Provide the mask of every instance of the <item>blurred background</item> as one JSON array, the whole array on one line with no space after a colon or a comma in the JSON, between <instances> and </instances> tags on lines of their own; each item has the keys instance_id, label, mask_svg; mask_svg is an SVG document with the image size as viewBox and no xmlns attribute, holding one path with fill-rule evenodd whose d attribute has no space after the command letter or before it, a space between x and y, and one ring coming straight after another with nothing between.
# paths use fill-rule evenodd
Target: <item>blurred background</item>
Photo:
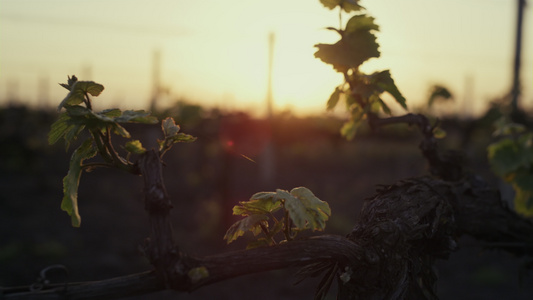
<instances>
[{"instance_id":1,"label":"blurred background","mask_svg":"<svg viewBox=\"0 0 533 300\"><path fill-rule=\"evenodd\" d=\"M0 241L0 286L31 285L43 268L56 263L68 267L70 281L99 280L146 270L150 267L137 248L148 235L148 219L143 207L142 179L112 169L99 169L82 176L79 193L81 228L71 228L69 215L60 210L62 183L74 145L65 152L64 144L47 145L47 132L58 115L55 109L68 92L57 84L74 74L81 80L93 80L106 86L103 94L93 100L96 110L114 107L152 110L158 117L173 116L184 132L199 137L195 143L176 145L165 157L165 181L175 207L172 213L178 243L184 252L200 256L244 248L246 238L228 246L222 239L226 229L235 221L230 208L257 192L306 186L332 207L332 216L325 232L344 235L352 229L364 199L373 195L377 184L390 184L399 179L426 174L425 163L417 147L420 137L415 128L396 126L373 132L364 127L350 143L340 137L339 130L346 116L342 110L325 113L326 99L342 79L333 69L313 57L315 43L335 43L337 36L323 27L338 25L338 12L325 9L318 1L121 1L62 1L0 0ZM365 71L389 69L412 111L439 116L447 133L441 147L464 151L472 169L494 185L501 185L487 167L485 148L491 141L492 123L510 106L514 81L518 1L496 0L439 1L408 0L402 1L361 1L382 29L377 35L382 57L364 64ZM523 260L509 255L484 250L480 243L463 238L461 250L437 265L441 276L438 289L441 299L530 299L533 292L531 277L520 278ZM155 299L236 299L310 299L317 281L309 280L293 288L291 279L294 269L242 277L210 286L190 294L165 292L150 296ZM531 8L524 9L519 106L528 112L533 95L530 26ZM161 136L159 127L130 125L127 129L149 147ZM430 97L435 84L447 87L453 97Z\"/></svg>"},{"instance_id":2,"label":"blurred background","mask_svg":"<svg viewBox=\"0 0 533 300\"><path fill-rule=\"evenodd\" d=\"M275 111L290 109L298 115L324 112L325 101L343 77L313 56L315 44L336 42L338 34L325 28L339 26L338 12L325 9L318 0L268 1L181 1L159 0L152 1L118 0L69 1L63 0L1 0L0 5L0 103L16 102L42 106L54 106L65 95L56 83L66 81L66 75L76 74L80 80L93 80L106 85L104 106L150 107L150 99L157 95L159 99L157 105L164 107L173 104L175 98L185 98L203 106L245 110L257 116L266 113L263 103L267 92L269 33L275 33L272 90ZM482 114L491 98L506 95L512 88L518 1L499 0L437 1L416 0L392 1L362 1L362 5L381 27L377 35L382 56L364 64L364 71L389 69L411 108L420 105L427 99L427 87L439 82L456 92L455 112L471 115ZM524 104L531 103L533 74L531 27L532 9L525 9L523 18L522 67Z\"/></svg>"}]
</instances>

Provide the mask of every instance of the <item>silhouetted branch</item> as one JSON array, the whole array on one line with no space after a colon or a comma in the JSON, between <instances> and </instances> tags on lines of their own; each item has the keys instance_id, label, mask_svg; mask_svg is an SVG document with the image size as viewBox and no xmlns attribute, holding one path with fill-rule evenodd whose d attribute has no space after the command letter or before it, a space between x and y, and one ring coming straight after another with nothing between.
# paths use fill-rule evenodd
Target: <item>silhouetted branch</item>
<instances>
[{"instance_id":1,"label":"silhouetted branch","mask_svg":"<svg viewBox=\"0 0 533 300\"><path fill-rule=\"evenodd\" d=\"M168 288L181 291L191 291L210 284L243 275L278 269L303 267L302 276L316 276L325 273L323 283L337 278L340 298L347 299L437 299L434 288L437 277L432 267L437 259L445 259L457 248L457 237L466 234L479 240L488 242L495 248L521 255L533 256L533 223L519 216L502 203L498 192L490 188L479 178L472 176L456 182L450 182L427 176L399 181L395 184L383 187L374 197L367 199L353 231L345 237L327 235L287 242L276 246L231 252L200 258L191 257L177 251L175 246L164 251L148 248L150 255L164 255L155 259L156 267L163 267L164 276L151 272L117 278L99 282L63 285L44 291L32 293L3 289L3 296L7 299L58 299L67 296L71 299L104 299L136 294L149 293ZM206 271L198 276L190 272L200 269ZM170 265L156 265L164 261Z\"/></svg>"},{"instance_id":2,"label":"silhouetted branch","mask_svg":"<svg viewBox=\"0 0 533 300\"><path fill-rule=\"evenodd\" d=\"M148 212L151 231L150 238L147 239L143 249L145 254L155 268L156 273L165 286L169 287L171 284L171 278L174 272L173 266L180 255L174 240L172 224L170 220L170 211L173 207L166 190L162 175L162 163L158 153L153 149L143 154L139 161L139 168L144 179L145 209Z\"/></svg>"},{"instance_id":3,"label":"silhouetted branch","mask_svg":"<svg viewBox=\"0 0 533 300\"><path fill-rule=\"evenodd\" d=\"M30 287L24 287L0 289L0 298L8 300L27 299L69 299L73 300L82 299L115 299L130 296L141 295L158 291L163 289L164 287L152 271L99 281L77 283L59 284L51 285L40 291L30 291Z\"/></svg>"}]
</instances>

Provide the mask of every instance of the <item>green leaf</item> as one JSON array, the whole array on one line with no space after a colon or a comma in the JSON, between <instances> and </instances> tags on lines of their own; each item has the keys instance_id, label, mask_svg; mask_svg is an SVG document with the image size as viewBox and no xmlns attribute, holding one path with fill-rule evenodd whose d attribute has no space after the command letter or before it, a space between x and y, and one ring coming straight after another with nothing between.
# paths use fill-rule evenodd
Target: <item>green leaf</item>
<instances>
[{"instance_id":1,"label":"green leaf","mask_svg":"<svg viewBox=\"0 0 533 300\"><path fill-rule=\"evenodd\" d=\"M76 139L85 128L85 126L83 125L72 125L64 136L66 149L70 148L69 147L71 142Z\"/></svg>"},{"instance_id":2,"label":"green leaf","mask_svg":"<svg viewBox=\"0 0 533 300\"><path fill-rule=\"evenodd\" d=\"M269 232L268 237L270 238L274 236L278 233L282 231L284 229L285 223L282 219L281 221L277 222L275 222L273 226L269 230Z\"/></svg>"},{"instance_id":3,"label":"green leaf","mask_svg":"<svg viewBox=\"0 0 533 300\"><path fill-rule=\"evenodd\" d=\"M78 80L76 76L74 74L72 77L68 76L68 79L67 84L61 83L60 84L61 86L70 91L72 88L75 82Z\"/></svg>"},{"instance_id":4,"label":"green leaf","mask_svg":"<svg viewBox=\"0 0 533 300\"><path fill-rule=\"evenodd\" d=\"M444 139L442 138L446 137L446 131L439 127L435 127L433 130L433 136L438 139Z\"/></svg>"},{"instance_id":5,"label":"green leaf","mask_svg":"<svg viewBox=\"0 0 533 300\"><path fill-rule=\"evenodd\" d=\"M48 134L48 141L50 145L51 145L55 144L58 140L65 136L71 125L68 124L68 120L70 120L70 116L69 115L65 113L61 113L59 117L51 126L51 128Z\"/></svg>"},{"instance_id":6,"label":"green leaf","mask_svg":"<svg viewBox=\"0 0 533 300\"><path fill-rule=\"evenodd\" d=\"M296 197L292 195L288 192L284 190L277 190L278 197L284 200L284 207L289 213L290 217L296 228L301 229L306 228L306 208Z\"/></svg>"},{"instance_id":7,"label":"green leaf","mask_svg":"<svg viewBox=\"0 0 533 300\"><path fill-rule=\"evenodd\" d=\"M343 1L341 0L320 0L321 3L327 8L331 10L335 8L337 6Z\"/></svg>"},{"instance_id":8,"label":"green leaf","mask_svg":"<svg viewBox=\"0 0 533 300\"><path fill-rule=\"evenodd\" d=\"M305 208L305 214L304 218L307 222L312 230L324 230L325 228L326 222L331 214L331 210L327 202L325 202L319 199L308 189L304 187L298 187L291 190L290 194L296 198L302 203ZM292 213L290 213L292 219Z\"/></svg>"},{"instance_id":9,"label":"green leaf","mask_svg":"<svg viewBox=\"0 0 533 300\"><path fill-rule=\"evenodd\" d=\"M525 132L526 130L525 126L521 124L515 123L509 121L504 117L500 117L495 123L494 121L494 125L496 129L494 133L493 132L493 136L498 136L515 135L520 134Z\"/></svg>"},{"instance_id":10,"label":"green leaf","mask_svg":"<svg viewBox=\"0 0 533 300\"><path fill-rule=\"evenodd\" d=\"M351 105L349 109L351 114L350 120L348 122L344 123L340 130L341 136L344 136L347 140L351 140L354 138L357 131L361 125L368 111L371 107L367 105L364 109L356 102ZM347 100L351 98L348 96Z\"/></svg>"},{"instance_id":11,"label":"green leaf","mask_svg":"<svg viewBox=\"0 0 533 300\"><path fill-rule=\"evenodd\" d=\"M335 8L336 6L340 6L345 12L349 13L353 11L358 11L363 9L364 8L357 3L360 1L354 0L320 0L320 1L326 8L330 9L330 10Z\"/></svg>"},{"instance_id":12,"label":"green leaf","mask_svg":"<svg viewBox=\"0 0 533 300\"><path fill-rule=\"evenodd\" d=\"M376 20L372 17L367 15L354 15L347 23L345 29L345 34L349 35L355 33L359 31L379 31L379 26L373 22Z\"/></svg>"},{"instance_id":13,"label":"green leaf","mask_svg":"<svg viewBox=\"0 0 533 300\"><path fill-rule=\"evenodd\" d=\"M340 98L342 91L338 86L331 95L327 102L327 110L330 111L334 109L338 102Z\"/></svg>"},{"instance_id":14,"label":"green leaf","mask_svg":"<svg viewBox=\"0 0 533 300\"><path fill-rule=\"evenodd\" d=\"M297 188L294 188L289 194L287 191L279 190L277 192L278 196L284 200L284 207L289 213L291 219L297 229L304 229L309 228L313 230L323 230L325 227L325 223L331 213L329 206L327 203L320 200L308 189L304 187Z\"/></svg>"},{"instance_id":15,"label":"green leaf","mask_svg":"<svg viewBox=\"0 0 533 300\"><path fill-rule=\"evenodd\" d=\"M345 31L340 41L334 44L318 44L314 46L318 48L314 55L325 63L330 64L339 72L344 72L351 68L357 68L365 61L373 57L379 57L380 53L378 49L379 45L376 41L376 36L372 33L379 28L373 22L374 18L364 15L356 15L348 21L349 26L349 31Z\"/></svg>"},{"instance_id":16,"label":"green leaf","mask_svg":"<svg viewBox=\"0 0 533 300\"><path fill-rule=\"evenodd\" d=\"M75 85L74 84L74 89L80 89L85 92L86 92L92 96L99 96L104 89L104 86L100 84L96 83L92 81L77 81Z\"/></svg>"},{"instance_id":17,"label":"green leaf","mask_svg":"<svg viewBox=\"0 0 533 300\"><path fill-rule=\"evenodd\" d=\"M328 64L331 64L337 72L344 72L351 68L357 68L365 61L373 57L379 57L378 45L375 41L375 35L368 33L360 33L362 34L355 35L345 38L334 44L318 44L314 46L318 48L314 55L317 58Z\"/></svg>"},{"instance_id":18,"label":"green leaf","mask_svg":"<svg viewBox=\"0 0 533 300\"><path fill-rule=\"evenodd\" d=\"M523 190L525 190L533 192L533 175L529 172L518 172L514 178L513 183L519 188Z\"/></svg>"},{"instance_id":19,"label":"green leaf","mask_svg":"<svg viewBox=\"0 0 533 300\"><path fill-rule=\"evenodd\" d=\"M104 90L104 86L96 83L92 81L76 81L72 86L69 93L67 95L63 100L58 107L58 111L65 106L76 105L81 104L85 99L85 95L89 94L93 96L98 96Z\"/></svg>"},{"instance_id":20,"label":"green leaf","mask_svg":"<svg viewBox=\"0 0 533 300\"><path fill-rule=\"evenodd\" d=\"M146 150L142 145L142 143L138 140L130 140L132 141L128 141L125 145L125 148L128 152L136 154L142 154L146 152Z\"/></svg>"},{"instance_id":21,"label":"green leaf","mask_svg":"<svg viewBox=\"0 0 533 300\"><path fill-rule=\"evenodd\" d=\"M65 142L65 145L67 149L72 141L76 139L77 137L85 127L84 125L76 124L72 124L70 116L66 113L62 113L56 121L51 125L51 129L48 134L48 141L50 145L55 144L59 139L64 138Z\"/></svg>"},{"instance_id":22,"label":"green leaf","mask_svg":"<svg viewBox=\"0 0 533 300\"><path fill-rule=\"evenodd\" d=\"M249 201L244 201L240 202L239 201L240 205L236 205L233 209L233 215L240 215L244 216L256 214L260 214L271 213L281 208L281 202L276 193L268 192L260 192L262 193L257 193L252 196Z\"/></svg>"},{"instance_id":23,"label":"green leaf","mask_svg":"<svg viewBox=\"0 0 533 300\"><path fill-rule=\"evenodd\" d=\"M512 184L515 191L515 195L514 204L515 210L522 215L529 217L533 216L533 175L530 170L523 170L515 173L513 177Z\"/></svg>"},{"instance_id":24,"label":"green leaf","mask_svg":"<svg viewBox=\"0 0 533 300\"><path fill-rule=\"evenodd\" d=\"M351 120L345 123L344 123L340 130L341 135L347 139L347 140L351 140L354 138L357 131L361 124L361 120Z\"/></svg>"},{"instance_id":25,"label":"green leaf","mask_svg":"<svg viewBox=\"0 0 533 300\"><path fill-rule=\"evenodd\" d=\"M265 215L253 214L242 219L233 224L227 231L224 237L228 244L234 241L239 237L243 235L247 231L252 230L253 227L257 226L260 222L268 220L268 216Z\"/></svg>"},{"instance_id":26,"label":"green leaf","mask_svg":"<svg viewBox=\"0 0 533 300\"><path fill-rule=\"evenodd\" d=\"M527 168L533 163L533 152L531 147L527 147L527 137L517 141L509 138L501 140L488 146L488 154L489 162L493 171L499 176L504 178L508 176L510 173L515 172L520 168Z\"/></svg>"},{"instance_id":27,"label":"green leaf","mask_svg":"<svg viewBox=\"0 0 533 300\"><path fill-rule=\"evenodd\" d=\"M95 115L93 111L83 106L79 105L69 105L66 109L66 113L72 118L82 117L86 117L91 115ZM110 119L106 117L106 120L110 120Z\"/></svg>"},{"instance_id":28,"label":"green leaf","mask_svg":"<svg viewBox=\"0 0 533 300\"><path fill-rule=\"evenodd\" d=\"M150 124L157 123L157 118L150 115L150 113L142 110L134 111L130 110L122 112L118 109L109 109L96 113L91 110L79 105L67 106L67 112L71 117L70 123L84 125L91 129L95 129L104 130L109 127L116 134L126 138L130 138L130 133L118 123L146 123Z\"/></svg>"},{"instance_id":29,"label":"green leaf","mask_svg":"<svg viewBox=\"0 0 533 300\"><path fill-rule=\"evenodd\" d=\"M79 227L81 222L81 218L78 211L78 204L77 193L82 170L82 164L84 160L95 156L97 152L95 147L94 147L91 139L88 139L78 148L74 152L71 158L69 170L63 181L63 188L64 196L61 205L61 209L67 212L71 217L72 226Z\"/></svg>"},{"instance_id":30,"label":"green leaf","mask_svg":"<svg viewBox=\"0 0 533 300\"><path fill-rule=\"evenodd\" d=\"M99 115L107 117L113 120L113 118L119 117L122 115L122 111L120 109L114 108L112 109L108 109L101 111L103 112L98 113Z\"/></svg>"},{"instance_id":31,"label":"green leaf","mask_svg":"<svg viewBox=\"0 0 533 300\"><path fill-rule=\"evenodd\" d=\"M381 102L379 98L379 94L377 93L375 93L371 95L368 100L369 112L375 113L375 114L379 113L382 108Z\"/></svg>"},{"instance_id":32,"label":"green leaf","mask_svg":"<svg viewBox=\"0 0 533 300\"><path fill-rule=\"evenodd\" d=\"M159 151L163 154L170 149L173 144L180 142L192 142L197 139L189 134L179 133L180 129L179 125L176 125L174 119L170 117L168 117L163 120L161 125L165 138L164 140L157 140L159 147Z\"/></svg>"},{"instance_id":33,"label":"green leaf","mask_svg":"<svg viewBox=\"0 0 533 300\"><path fill-rule=\"evenodd\" d=\"M143 110L126 110L120 116L115 118L114 121L120 123L135 123L154 124L158 123L158 119L156 117L152 116L150 112L147 112Z\"/></svg>"},{"instance_id":34,"label":"green leaf","mask_svg":"<svg viewBox=\"0 0 533 300\"><path fill-rule=\"evenodd\" d=\"M430 93L430 95L428 101L428 107L432 106L436 100L447 101L447 100L451 100L453 97L451 93L446 87L439 85L435 85L431 88Z\"/></svg>"},{"instance_id":35,"label":"green leaf","mask_svg":"<svg viewBox=\"0 0 533 300\"><path fill-rule=\"evenodd\" d=\"M529 189L522 189L519 185L513 184L513 187L515 191L514 207L516 212L526 217L533 217L533 190Z\"/></svg>"},{"instance_id":36,"label":"green leaf","mask_svg":"<svg viewBox=\"0 0 533 300\"><path fill-rule=\"evenodd\" d=\"M390 109L386 103L380 98L382 97L377 97L379 102L381 105L382 110L387 114L390 115L392 115L392 113Z\"/></svg>"},{"instance_id":37,"label":"green leaf","mask_svg":"<svg viewBox=\"0 0 533 300\"><path fill-rule=\"evenodd\" d=\"M173 118L169 117L166 117L162 122L161 126L165 137L168 137L176 135L180 130L180 126L175 124L175 122Z\"/></svg>"},{"instance_id":38,"label":"green leaf","mask_svg":"<svg viewBox=\"0 0 533 300\"><path fill-rule=\"evenodd\" d=\"M104 130L110 125L117 124L113 120L113 118L107 116L101 113L95 113L91 110L87 108L79 105L66 106L66 112L70 117L69 123L77 125L84 126L91 130L95 129Z\"/></svg>"},{"instance_id":39,"label":"green leaf","mask_svg":"<svg viewBox=\"0 0 533 300\"><path fill-rule=\"evenodd\" d=\"M357 102L353 94L352 93L346 94L345 92L345 99L346 109L347 111L351 111L356 108L360 108L360 106Z\"/></svg>"},{"instance_id":40,"label":"green leaf","mask_svg":"<svg viewBox=\"0 0 533 300\"><path fill-rule=\"evenodd\" d=\"M355 11L359 11L365 8L361 6L357 3L360 1L356 0L344 0L341 5L342 9L347 13L353 12Z\"/></svg>"},{"instance_id":41,"label":"green leaf","mask_svg":"<svg viewBox=\"0 0 533 300\"><path fill-rule=\"evenodd\" d=\"M114 133L121 136L125 138L130 138L131 136L129 132L123 127L120 124L116 123L113 122L111 126L111 129L112 127Z\"/></svg>"},{"instance_id":42,"label":"green leaf","mask_svg":"<svg viewBox=\"0 0 533 300\"><path fill-rule=\"evenodd\" d=\"M407 109L406 100L398 89L393 80L388 69L384 71L372 74L375 85L381 90L379 91L387 92L394 97L397 102L405 109Z\"/></svg>"},{"instance_id":43,"label":"green leaf","mask_svg":"<svg viewBox=\"0 0 533 300\"><path fill-rule=\"evenodd\" d=\"M183 142L194 142L197 138L191 135L183 133L178 133L178 134L167 138L165 140L167 144L167 146L169 146L176 143Z\"/></svg>"}]
</instances>

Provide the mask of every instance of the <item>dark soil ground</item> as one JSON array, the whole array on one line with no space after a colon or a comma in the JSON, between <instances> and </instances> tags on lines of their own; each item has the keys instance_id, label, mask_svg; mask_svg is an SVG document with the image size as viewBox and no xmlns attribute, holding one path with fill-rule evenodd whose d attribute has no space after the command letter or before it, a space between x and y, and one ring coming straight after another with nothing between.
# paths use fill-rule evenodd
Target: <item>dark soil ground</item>
<instances>
[{"instance_id":1,"label":"dark soil ground","mask_svg":"<svg viewBox=\"0 0 533 300\"><path fill-rule=\"evenodd\" d=\"M338 135L339 121L325 118L298 119L290 117L279 118L269 130L267 122L254 120L243 114L219 115L192 121L183 126L183 131L199 137L196 143L178 145L165 156L166 167L164 173L168 191L174 203L173 216L176 238L183 252L200 256L243 248L247 239L228 245L222 240L225 230L235 219L231 214L231 208L240 201L246 200L256 192L307 186L321 199L329 202L333 212L325 233L345 235L352 230L364 198L371 196L378 184L388 184L400 179L426 174L425 163L417 148L419 138L416 131L405 128L395 128L371 134L365 131L352 142L343 141ZM148 218L143 209L142 179L116 170L99 169L82 175L79 193L79 202L82 224L80 228L71 228L69 216L59 208L62 196L62 179L67 171L70 154L75 144L66 154L63 145L48 146L46 136L49 126L55 117L52 113L37 112L15 107L0 111L0 286L32 285L43 268L55 264L65 265L69 270L68 281L99 280L148 270L150 266L137 248L148 235ZM437 264L439 274L438 293L441 299L533 299L533 275L520 277L524 260L504 253L487 250L479 242L465 237L459 243L461 248L448 259ZM312 299L318 278L307 280L294 287L292 275L297 271L290 269L246 276L208 286L190 294L167 291L136 299ZM495 184L499 183L488 173L484 150L489 140L489 131L485 128L470 130L455 125L449 127L444 146L464 150L473 170ZM145 140L142 144L149 145L148 138L158 135L158 127L142 129L138 126L129 126L132 135L140 134ZM266 159L264 138L272 134L273 160ZM272 169L272 177L265 176L269 165Z\"/></svg>"}]
</instances>

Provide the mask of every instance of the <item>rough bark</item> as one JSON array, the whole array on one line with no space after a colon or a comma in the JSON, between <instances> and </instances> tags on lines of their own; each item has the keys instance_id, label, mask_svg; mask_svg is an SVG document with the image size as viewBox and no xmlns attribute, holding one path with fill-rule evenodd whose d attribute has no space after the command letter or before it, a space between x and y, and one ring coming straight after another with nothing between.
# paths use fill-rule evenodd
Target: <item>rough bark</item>
<instances>
[{"instance_id":1,"label":"rough bark","mask_svg":"<svg viewBox=\"0 0 533 300\"><path fill-rule=\"evenodd\" d=\"M164 183L162 173L162 163L159 156L159 153L152 149L144 154L139 161L139 168L144 180L145 208L149 216L150 229L150 237L146 239L143 251L155 269L156 274L166 288L171 288L176 281L180 281L182 278L176 278L176 270L175 265L179 262L180 258L179 250L174 240L172 224L170 218L170 211L173 206L168 196Z\"/></svg>"}]
</instances>

